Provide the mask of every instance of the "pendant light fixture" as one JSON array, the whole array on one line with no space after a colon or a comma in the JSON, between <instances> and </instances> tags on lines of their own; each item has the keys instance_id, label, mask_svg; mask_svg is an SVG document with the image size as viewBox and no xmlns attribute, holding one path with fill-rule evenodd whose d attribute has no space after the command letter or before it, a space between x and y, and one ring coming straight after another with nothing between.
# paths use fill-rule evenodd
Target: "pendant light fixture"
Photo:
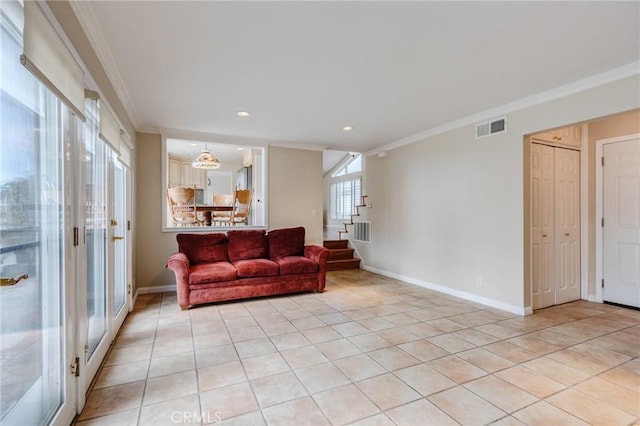
<instances>
[{"instance_id":1,"label":"pendant light fixture","mask_svg":"<svg viewBox=\"0 0 640 426\"><path fill-rule=\"evenodd\" d=\"M205 148L202 151L200 155L192 162L192 167L195 168L211 170L212 169L217 169L220 167L220 163L218 159L210 153L210 152L205 144Z\"/></svg>"}]
</instances>

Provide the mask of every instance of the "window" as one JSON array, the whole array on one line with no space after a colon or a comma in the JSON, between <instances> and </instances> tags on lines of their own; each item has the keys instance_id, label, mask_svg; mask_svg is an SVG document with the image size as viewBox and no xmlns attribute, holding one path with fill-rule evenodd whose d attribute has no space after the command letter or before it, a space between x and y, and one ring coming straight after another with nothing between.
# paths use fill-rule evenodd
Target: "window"
<instances>
[{"instance_id":1,"label":"window","mask_svg":"<svg viewBox=\"0 0 640 426\"><path fill-rule=\"evenodd\" d=\"M362 168L361 158L361 154L351 154L351 158L349 159L339 168L332 174L332 177L336 177L343 176L348 174L357 173L361 172Z\"/></svg>"},{"instance_id":2,"label":"window","mask_svg":"<svg viewBox=\"0 0 640 426\"><path fill-rule=\"evenodd\" d=\"M351 215L357 213L355 206L361 204L362 159L360 154L354 153L350 153L335 170L331 175L330 197L330 220L349 220Z\"/></svg>"},{"instance_id":3,"label":"window","mask_svg":"<svg viewBox=\"0 0 640 426\"><path fill-rule=\"evenodd\" d=\"M338 182L331 185L331 219L349 219L351 215L356 213L356 205L360 204L361 188L361 178L359 177L355 179Z\"/></svg>"}]
</instances>

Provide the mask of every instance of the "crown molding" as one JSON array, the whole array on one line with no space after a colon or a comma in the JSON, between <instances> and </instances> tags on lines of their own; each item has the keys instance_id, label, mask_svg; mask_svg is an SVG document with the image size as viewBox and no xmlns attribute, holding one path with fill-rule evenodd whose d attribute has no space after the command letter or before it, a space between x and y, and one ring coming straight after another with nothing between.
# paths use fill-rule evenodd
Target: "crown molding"
<instances>
[{"instance_id":1,"label":"crown molding","mask_svg":"<svg viewBox=\"0 0 640 426\"><path fill-rule=\"evenodd\" d=\"M161 134L163 138L182 139L203 142L242 145L260 147L266 147L272 145L273 141L257 138L252 138L210 133L168 128L148 128L141 132L144 133L157 133Z\"/></svg>"},{"instance_id":2,"label":"crown molding","mask_svg":"<svg viewBox=\"0 0 640 426\"><path fill-rule=\"evenodd\" d=\"M269 146L274 147L315 151L323 151L328 148L326 146L300 143L290 143L272 140L257 138L243 137L230 135L201 132L178 129L146 127L139 133L150 133L161 134L164 138L181 139L214 143L221 143L265 147Z\"/></svg>"},{"instance_id":3,"label":"crown molding","mask_svg":"<svg viewBox=\"0 0 640 426\"><path fill-rule=\"evenodd\" d=\"M75 14L96 55L126 112L135 128L137 129L140 123L136 109L122 78L103 34L98 20L94 13L90 1L69 1L68 3Z\"/></svg>"},{"instance_id":4,"label":"crown molding","mask_svg":"<svg viewBox=\"0 0 640 426\"><path fill-rule=\"evenodd\" d=\"M406 145L462 127L493 119L517 111L564 97L626 78L636 75L640 75L640 61L636 61L621 67L617 68L543 92L491 109L448 123L414 135L403 138L383 146L374 149L366 153L368 157Z\"/></svg>"},{"instance_id":5,"label":"crown molding","mask_svg":"<svg viewBox=\"0 0 640 426\"><path fill-rule=\"evenodd\" d=\"M275 142L271 142L270 146L282 148L295 149L315 151L324 151L329 147L322 145L309 144L299 143L293 143Z\"/></svg>"}]
</instances>

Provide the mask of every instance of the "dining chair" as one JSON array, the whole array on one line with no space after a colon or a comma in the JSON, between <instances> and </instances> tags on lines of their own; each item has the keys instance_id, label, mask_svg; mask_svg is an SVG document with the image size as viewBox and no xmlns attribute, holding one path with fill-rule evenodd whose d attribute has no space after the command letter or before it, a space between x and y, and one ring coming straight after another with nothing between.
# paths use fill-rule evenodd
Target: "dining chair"
<instances>
[{"instance_id":1,"label":"dining chair","mask_svg":"<svg viewBox=\"0 0 640 426\"><path fill-rule=\"evenodd\" d=\"M196 196L195 185L193 188L185 187L167 187L167 198L171 214L172 220L174 226L199 226L203 223L197 218L196 203Z\"/></svg>"},{"instance_id":2,"label":"dining chair","mask_svg":"<svg viewBox=\"0 0 640 426\"><path fill-rule=\"evenodd\" d=\"M234 198L234 194L213 194L213 206L225 206L229 207L233 206ZM219 225L227 225L231 224L232 211L221 212L214 211L212 217L212 223Z\"/></svg>"},{"instance_id":3,"label":"dining chair","mask_svg":"<svg viewBox=\"0 0 640 426\"><path fill-rule=\"evenodd\" d=\"M234 195L234 209L231 216L231 224L235 226L237 224L243 224L248 225L248 220L250 211L253 192L251 189L243 190L236 189Z\"/></svg>"}]
</instances>

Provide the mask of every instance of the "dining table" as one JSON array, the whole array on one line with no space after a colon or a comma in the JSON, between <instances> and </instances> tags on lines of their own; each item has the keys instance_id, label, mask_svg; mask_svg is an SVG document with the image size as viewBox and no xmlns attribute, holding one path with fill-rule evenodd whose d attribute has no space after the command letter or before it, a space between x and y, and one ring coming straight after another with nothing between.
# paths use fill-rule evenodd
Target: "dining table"
<instances>
[{"instance_id":1,"label":"dining table","mask_svg":"<svg viewBox=\"0 0 640 426\"><path fill-rule=\"evenodd\" d=\"M233 206L222 206L208 205L202 204L204 205L196 205L196 211L203 213L204 222L204 226L211 226L212 222L212 212L229 212L233 211Z\"/></svg>"}]
</instances>

